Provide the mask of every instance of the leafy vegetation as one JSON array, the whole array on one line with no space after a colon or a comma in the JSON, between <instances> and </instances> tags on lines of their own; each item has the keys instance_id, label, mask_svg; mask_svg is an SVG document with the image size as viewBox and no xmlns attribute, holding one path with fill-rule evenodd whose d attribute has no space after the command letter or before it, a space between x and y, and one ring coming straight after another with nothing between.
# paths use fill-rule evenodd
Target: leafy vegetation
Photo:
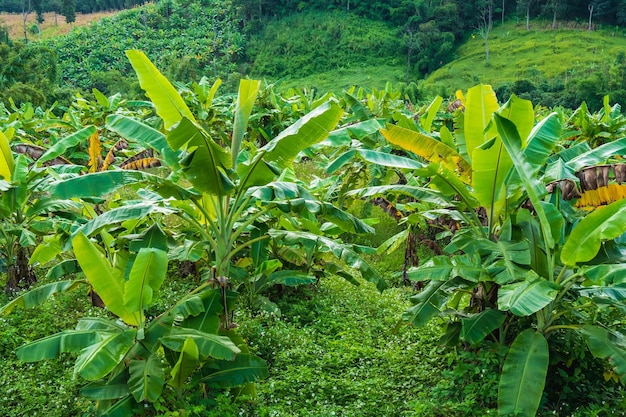
<instances>
[{"instance_id":1,"label":"leafy vegetation","mask_svg":"<svg viewBox=\"0 0 626 417\"><path fill-rule=\"evenodd\" d=\"M497 91L508 98L499 102L495 90L482 84L424 102L429 85L409 82L411 72L434 70L425 55L441 60L467 32L434 15L469 16L472 12L458 3L396 2L381 10L381 2L281 4L214 1L211 4L160 3L122 13L105 25L112 42L96 48L85 75L68 75L83 87L96 87L43 109L51 95L34 104L35 92L16 101L12 91L0 109L0 265L7 294L2 296L0 353L17 367L35 371L22 363L43 362L45 382L40 390L27 390L31 376L0 373L0 383L11 386L0 405L10 416L17 401L33 410L50 394L46 391L52 378L65 393L49 403L59 415L600 415L624 412L623 384L626 381L623 275L626 228L626 122L618 104L591 94L576 110L550 109L528 99L548 99L545 83L539 89L529 79L503 84ZM252 68L306 74L330 65L336 72L354 70L366 50L379 50L362 65L396 64L406 83L386 83L383 88L350 87L340 94L315 89L282 87L240 77L241 65L248 44L258 59ZM10 64L1 69L6 88L35 85L45 91L53 87L57 66L50 49L8 42L3 51ZM295 28L314 21L316 32L289 31L290 41L263 48L246 30L269 19L269 11ZM480 3L477 31L488 67L498 60L493 19L500 12L504 29L506 1L500 11L491 2ZM151 38L167 37L173 49L155 64L143 52L128 48L135 38L147 41L148 48L164 48ZM552 27L557 28L561 11L553 1L540 11L520 1L518 13L552 15ZM293 46L318 56L318 64L297 58L274 59ZM385 25L372 21L366 33L351 16L388 13ZM619 23L606 16L607 1L589 5L589 35L593 18ZM605 92L620 88L619 63L602 68L612 82ZM569 98L571 86L549 90L556 105ZM129 31L120 37L106 25L127 18ZM393 35L402 36L406 55L396 63ZM194 36L184 42L180 32L191 21L189 33L212 35L195 44ZM93 32L74 32L75 40L91 45ZM268 24L267 40L284 36L274 23ZM38 328L37 320L47 320L54 310L69 312ZM219 73L226 73L226 88L236 94L222 94ZM317 48L341 49L346 61ZM599 81L581 78L571 83L584 92L582 85ZM123 48L128 67L109 48ZM85 59L77 46L69 56ZM130 69L136 74L137 82L126 78ZM197 51L212 47L212 56ZM213 77L199 76L211 68ZM204 16L203 23L187 16Z\"/></svg>"}]
</instances>

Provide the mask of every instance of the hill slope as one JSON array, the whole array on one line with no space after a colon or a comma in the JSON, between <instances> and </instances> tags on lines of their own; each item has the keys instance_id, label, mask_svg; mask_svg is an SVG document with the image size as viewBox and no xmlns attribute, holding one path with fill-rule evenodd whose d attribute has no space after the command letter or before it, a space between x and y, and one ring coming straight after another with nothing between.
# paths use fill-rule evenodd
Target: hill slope
<instances>
[{"instance_id":1,"label":"hill slope","mask_svg":"<svg viewBox=\"0 0 626 417\"><path fill-rule=\"evenodd\" d=\"M479 83L491 84L495 88L503 92L519 89L515 93L537 94L549 92L558 93L552 104L537 97L543 105L577 104L566 102L579 100L596 101L605 93L622 102L626 101L624 65L626 61L626 31L617 28L588 31L581 26L571 25L563 29L553 30L549 28L550 23L534 22L529 32L523 24L508 23L494 29L489 39L489 62L486 61L485 39L472 35L456 52L455 60L432 73L423 82L423 90L451 96L455 89L466 89Z\"/></svg>"}]
</instances>

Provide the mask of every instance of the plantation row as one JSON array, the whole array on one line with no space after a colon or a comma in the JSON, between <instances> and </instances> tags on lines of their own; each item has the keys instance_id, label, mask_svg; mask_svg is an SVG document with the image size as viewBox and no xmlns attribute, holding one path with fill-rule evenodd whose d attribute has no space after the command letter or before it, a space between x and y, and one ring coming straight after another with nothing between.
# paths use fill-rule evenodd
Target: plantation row
<instances>
[{"instance_id":1,"label":"plantation row","mask_svg":"<svg viewBox=\"0 0 626 417\"><path fill-rule=\"evenodd\" d=\"M576 367L570 346L558 342L565 336L604 361L607 381L626 379L623 322L624 241L626 120L617 104L592 115L584 105L572 113L534 111L532 103L514 96L501 106L490 86L478 85L446 104L440 96L422 109L408 109L393 88L368 93L355 88L340 96L295 90L282 95L254 80L241 80L237 97L219 95L220 80L173 86L139 50L126 53L150 101L128 101L95 91L95 102L78 97L62 117L27 105L5 111L0 117L1 232L6 291L13 299L0 310L3 314L40 305L53 296L84 287L90 288L92 302L110 313L80 318L75 327L16 348L21 361L35 362L75 353L74 374L86 382L80 393L97 404L98 414L125 415L159 406L167 393L235 388L251 395L254 382L269 376L266 362L251 350L238 331L235 310L280 314L276 301L268 295L276 288L310 285L337 276L357 285L362 278L383 292L391 283L367 259L405 248L404 264L394 266L418 290L402 319L420 327L437 317L445 317L443 343L475 350L492 341L507 351L498 387L498 411L504 415L534 415L547 395L563 395L550 384L549 365ZM383 208L402 225L401 231L375 247L363 244L375 228L356 208L363 199ZM197 285L166 306L158 302L170 265L178 265L197 277ZM296 174L294 162L307 158L324 170L305 181ZM428 246L435 256L418 265L417 247ZM45 268L45 278L35 273L34 266Z\"/></svg>"}]
</instances>

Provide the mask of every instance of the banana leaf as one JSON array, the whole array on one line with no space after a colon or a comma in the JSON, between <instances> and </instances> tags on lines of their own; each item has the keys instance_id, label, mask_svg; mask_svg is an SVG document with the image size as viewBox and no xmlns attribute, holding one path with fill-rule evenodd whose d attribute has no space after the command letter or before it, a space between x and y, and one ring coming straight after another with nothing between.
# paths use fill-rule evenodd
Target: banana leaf
<instances>
[{"instance_id":1,"label":"banana leaf","mask_svg":"<svg viewBox=\"0 0 626 417\"><path fill-rule=\"evenodd\" d=\"M168 261L166 252L162 250L154 248L141 248L133 263L128 279L125 284L124 293L124 304L127 309L132 312L139 312L141 325L145 322L144 314L144 310L152 304L156 293L163 283L167 270Z\"/></svg>"},{"instance_id":2,"label":"banana leaf","mask_svg":"<svg viewBox=\"0 0 626 417\"><path fill-rule=\"evenodd\" d=\"M106 124L106 128L111 131L128 140L153 149L161 155L170 168L175 169L179 168L178 161L180 154L169 147L164 134L140 121L127 116L117 114L107 115Z\"/></svg>"},{"instance_id":3,"label":"banana leaf","mask_svg":"<svg viewBox=\"0 0 626 417\"><path fill-rule=\"evenodd\" d=\"M124 289L125 281L123 277L116 274L104 255L99 249L97 245L91 242L84 234L79 232L72 241L72 244L76 258L89 282L111 312L119 317L128 324L135 326L139 325L139 312L129 310L124 304Z\"/></svg>"},{"instance_id":4,"label":"banana leaf","mask_svg":"<svg viewBox=\"0 0 626 417\"><path fill-rule=\"evenodd\" d=\"M540 277L533 271L528 271L527 275L523 281L515 283L503 285L498 292L498 305L500 310L509 311L518 316L528 316L542 309L555 299L560 288L557 284L546 280Z\"/></svg>"},{"instance_id":5,"label":"banana leaf","mask_svg":"<svg viewBox=\"0 0 626 417\"><path fill-rule=\"evenodd\" d=\"M74 374L88 380L97 380L103 378L117 366L124 359L134 342L136 331L132 330L129 330L118 333L110 334L105 336L99 341L83 349L76 361L74 369Z\"/></svg>"},{"instance_id":6,"label":"banana leaf","mask_svg":"<svg viewBox=\"0 0 626 417\"><path fill-rule=\"evenodd\" d=\"M62 353L77 352L92 345L101 339L101 333L94 330L67 330L35 341L24 345L20 347L16 350L16 354L19 360L25 362L34 362L46 359L52 359L56 358Z\"/></svg>"},{"instance_id":7,"label":"banana leaf","mask_svg":"<svg viewBox=\"0 0 626 417\"><path fill-rule=\"evenodd\" d=\"M456 150L433 138L424 134L393 125L388 125L386 129L382 129L381 132L387 141L426 159L430 162L435 163L440 163L449 171L457 173L459 179L468 184L472 167L465 159L458 154Z\"/></svg>"},{"instance_id":8,"label":"banana leaf","mask_svg":"<svg viewBox=\"0 0 626 417\"><path fill-rule=\"evenodd\" d=\"M90 236L105 228L109 227L113 224L120 223L129 220L136 220L143 219L147 216L154 213L165 214L171 214L175 211L171 209L161 207L151 202L141 203L128 206L123 206L112 209L89 221L76 230L74 234L81 233Z\"/></svg>"},{"instance_id":9,"label":"banana leaf","mask_svg":"<svg viewBox=\"0 0 626 417\"><path fill-rule=\"evenodd\" d=\"M219 331L220 315L224 313L224 308L222 304L222 292L218 289L213 289L204 291L198 295L202 303L203 309L202 311L196 314L190 315L180 322L180 327L198 330L207 333L215 334Z\"/></svg>"},{"instance_id":10,"label":"banana leaf","mask_svg":"<svg viewBox=\"0 0 626 417\"><path fill-rule=\"evenodd\" d=\"M232 361L221 361L209 362L202 368L200 381L209 384L216 384L223 388L234 387L239 386L265 378L269 376L267 363L262 359L256 356L246 353L241 353Z\"/></svg>"},{"instance_id":11,"label":"banana leaf","mask_svg":"<svg viewBox=\"0 0 626 417\"><path fill-rule=\"evenodd\" d=\"M430 321L434 317L438 315L447 302L450 296L448 291L449 287L449 281L441 280L431 280L425 288L418 294L409 299L414 305L403 313L403 320L408 321L417 327L421 327Z\"/></svg>"},{"instance_id":12,"label":"banana leaf","mask_svg":"<svg viewBox=\"0 0 626 417\"><path fill-rule=\"evenodd\" d=\"M623 199L598 209L584 217L574 228L569 235L565 243L561 252L561 260L565 265L574 266L578 263L586 262L592 260L599 251L603 241L614 239L622 235L626 232L626 223L624 219L626 215L626 199Z\"/></svg>"},{"instance_id":13,"label":"banana leaf","mask_svg":"<svg viewBox=\"0 0 626 417\"><path fill-rule=\"evenodd\" d=\"M284 245L298 246L303 245L310 247L314 247L321 252L329 252L346 264L349 267L356 269L364 279L376 285L377 289L381 292L387 288L387 284L381 276L364 260L358 255L350 245L342 244L332 239L306 232L301 232L277 230L271 230L267 233L274 239L280 239Z\"/></svg>"},{"instance_id":14,"label":"banana leaf","mask_svg":"<svg viewBox=\"0 0 626 417\"><path fill-rule=\"evenodd\" d=\"M168 130L183 118L196 122L193 115L178 92L167 79L158 70L146 56L143 52L136 50L127 50L126 54L130 61L138 77L141 86L153 103L159 116L163 119L165 129Z\"/></svg>"},{"instance_id":15,"label":"banana leaf","mask_svg":"<svg viewBox=\"0 0 626 417\"><path fill-rule=\"evenodd\" d=\"M471 158L475 149L493 137L488 137L486 129L490 122L493 114L497 111L499 107L496 96L490 85L478 85L469 89L466 96L465 105L463 129L465 143L467 155ZM471 163L473 167L473 161Z\"/></svg>"},{"instance_id":16,"label":"banana leaf","mask_svg":"<svg viewBox=\"0 0 626 417\"><path fill-rule=\"evenodd\" d=\"M231 144L232 167L236 167L237 161L243 138L247 128L248 120L252 111L254 103L258 94L260 86L260 81L256 80L242 79L240 82L235 111Z\"/></svg>"},{"instance_id":17,"label":"banana leaf","mask_svg":"<svg viewBox=\"0 0 626 417\"><path fill-rule=\"evenodd\" d=\"M60 199L93 197L94 196L104 196L124 186L142 183L152 185L156 192L165 198L172 197L181 200L193 198L197 198L198 194L180 186L167 179L146 172L136 171L114 170L100 172L87 174L55 182L51 184L49 190L52 196Z\"/></svg>"},{"instance_id":18,"label":"banana leaf","mask_svg":"<svg viewBox=\"0 0 626 417\"><path fill-rule=\"evenodd\" d=\"M48 161L52 160L65 153L67 149L82 143L87 143L89 137L97 132L96 126L88 126L61 139L52 145L36 162L40 165Z\"/></svg>"},{"instance_id":19,"label":"banana leaf","mask_svg":"<svg viewBox=\"0 0 626 417\"><path fill-rule=\"evenodd\" d=\"M471 317L461 319L462 328L461 329L460 337L472 345L474 345L480 342L492 332L500 327L504 322L507 315L502 312L491 308Z\"/></svg>"},{"instance_id":20,"label":"banana leaf","mask_svg":"<svg viewBox=\"0 0 626 417\"><path fill-rule=\"evenodd\" d=\"M547 341L542 334L531 329L527 329L520 333L511 346L503 367L498 390L498 412L502 415L514 415L524 417L534 417L539 406L545 385L549 361L549 350Z\"/></svg>"},{"instance_id":21,"label":"banana leaf","mask_svg":"<svg viewBox=\"0 0 626 417\"><path fill-rule=\"evenodd\" d=\"M128 387L134 398L138 402L146 401L153 402L157 401L161 395L165 381L164 369L159 355L155 354L151 354L147 359L131 360L129 366L129 370L130 376L128 380Z\"/></svg>"},{"instance_id":22,"label":"banana leaf","mask_svg":"<svg viewBox=\"0 0 626 417\"><path fill-rule=\"evenodd\" d=\"M599 163L603 163L608 159L614 156L626 154L626 137L624 137L600 146L574 158L567 162L567 165L575 171L577 171L585 167L597 165Z\"/></svg>"},{"instance_id":23,"label":"banana leaf","mask_svg":"<svg viewBox=\"0 0 626 417\"><path fill-rule=\"evenodd\" d=\"M358 153L365 161L383 166L395 168L416 169L421 169L426 166L422 163L413 159L408 158L391 154L390 153L364 149L358 149Z\"/></svg>"},{"instance_id":24,"label":"banana leaf","mask_svg":"<svg viewBox=\"0 0 626 417\"><path fill-rule=\"evenodd\" d=\"M227 337L215 335L192 329L178 328L173 328L170 335L161 338L161 343L166 347L175 351L180 352L183 350L186 339L191 337L198 349L200 357L202 360L209 358L229 360L233 360L237 354L242 351Z\"/></svg>"},{"instance_id":25,"label":"banana leaf","mask_svg":"<svg viewBox=\"0 0 626 417\"><path fill-rule=\"evenodd\" d=\"M622 384L626 383L626 337L619 333L610 331L600 327L590 325L586 325L578 330L585 340L591 352L595 357L607 360L611 365L619 377Z\"/></svg>"},{"instance_id":26,"label":"banana leaf","mask_svg":"<svg viewBox=\"0 0 626 417\"><path fill-rule=\"evenodd\" d=\"M274 179L276 175L267 165L267 163L275 165L279 168L291 167L294 161L300 152L324 140L337 125L343 114L343 110L335 101L328 101L308 113L282 132L263 147L258 155L266 163L252 163L247 170L239 170L240 176L245 179L242 183L242 187L247 187L266 184Z\"/></svg>"},{"instance_id":27,"label":"banana leaf","mask_svg":"<svg viewBox=\"0 0 626 417\"><path fill-rule=\"evenodd\" d=\"M551 231L551 226L540 200L546 191L544 185L533 175L534 169L531 161L527 160L521 147L521 139L514 124L510 121L496 114L493 115L500 136L505 147L513 162L516 171L521 181L523 188L532 204L539 219L546 247L550 249L554 247L555 241Z\"/></svg>"},{"instance_id":28,"label":"banana leaf","mask_svg":"<svg viewBox=\"0 0 626 417\"><path fill-rule=\"evenodd\" d=\"M15 162L11 150L10 146L9 141L2 131L0 131L0 176L2 176L2 179L6 181L10 181L12 177L12 173L14 169Z\"/></svg>"},{"instance_id":29,"label":"banana leaf","mask_svg":"<svg viewBox=\"0 0 626 417\"><path fill-rule=\"evenodd\" d=\"M81 395L89 399L98 401L119 399L130 395L130 391L127 383L128 373L122 372L112 379L106 382L100 381L94 381L81 388Z\"/></svg>"},{"instance_id":30,"label":"banana leaf","mask_svg":"<svg viewBox=\"0 0 626 417\"><path fill-rule=\"evenodd\" d=\"M440 108L443 101L443 98L440 96L436 96L433 100L427 107L423 115L419 119L419 123L421 127L425 132L430 133L432 128L432 123Z\"/></svg>"},{"instance_id":31,"label":"banana leaf","mask_svg":"<svg viewBox=\"0 0 626 417\"><path fill-rule=\"evenodd\" d=\"M2 307L0 309L0 315L9 315L13 309L17 307L26 308L31 308L40 305L51 297L59 293L73 290L82 284L87 284L87 282L83 280L69 280L65 281L58 281L42 285L28 291L20 295Z\"/></svg>"},{"instance_id":32,"label":"banana leaf","mask_svg":"<svg viewBox=\"0 0 626 417\"><path fill-rule=\"evenodd\" d=\"M185 156L181 159L180 164L186 177L198 191L218 196L225 196L235 188L227 173L232 167L232 162L229 153L214 142L202 128L188 118L183 118L168 134L166 138L168 143L172 149L186 151Z\"/></svg>"},{"instance_id":33,"label":"banana leaf","mask_svg":"<svg viewBox=\"0 0 626 417\"><path fill-rule=\"evenodd\" d=\"M178 359L176 363L170 371L171 378L168 382L168 384L179 390L187 384L187 378L199 367L200 363L199 351L192 337L187 337L185 340Z\"/></svg>"}]
</instances>

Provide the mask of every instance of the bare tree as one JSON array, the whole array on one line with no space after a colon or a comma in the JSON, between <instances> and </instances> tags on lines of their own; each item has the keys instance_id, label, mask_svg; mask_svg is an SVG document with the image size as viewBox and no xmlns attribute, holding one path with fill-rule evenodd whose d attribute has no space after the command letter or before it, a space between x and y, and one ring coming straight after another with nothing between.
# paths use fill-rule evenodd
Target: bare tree
<instances>
[{"instance_id":1,"label":"bare tree","mask_svg":"<svg viewBox=\"0 0 626 417\"><path fill-rule=\"evenodd\" d=\"M22 9L23 26L23 30L25 42L28 42L27 31L27 19L32 9L32 5L30 0L20 0L21 9Z\"/></svg>"},{"instance_id":2,"label":"bare tree","mask_svg":"<svg viewBox=\"0 0 626 417\"><path fill-rule=\"evenodd\" d=\"M493 22L493 1L487 1L485 5L481 10L480 21L478 28L477 28L480 35L483 39L485 43L485 50L486 64L489 64L489 37L492 30Z\"/></svg>"}]
</instances>

